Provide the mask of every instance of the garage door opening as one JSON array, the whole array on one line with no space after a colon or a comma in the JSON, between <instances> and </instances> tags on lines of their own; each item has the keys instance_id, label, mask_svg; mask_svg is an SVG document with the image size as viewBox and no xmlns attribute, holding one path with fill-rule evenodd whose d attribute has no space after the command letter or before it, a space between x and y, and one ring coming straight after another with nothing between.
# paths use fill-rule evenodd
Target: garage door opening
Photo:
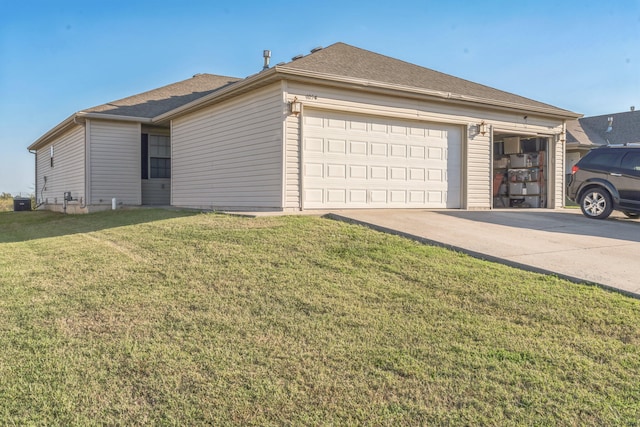
<instances>
[{"instance_id":1,"label":"garage door opening","mask_svg":"<svg viewBox=\"0 0 640 427\"><path fill-rule=\"evenodd\" d=\"M493 208L546 208L548 203L548 191L547 187L548 179L548 150L549 142L548 138L539 137L516 136L505 134L495 134L494 138L493 179L492 187L493 191Z\"/></svg>"}]
</instances>

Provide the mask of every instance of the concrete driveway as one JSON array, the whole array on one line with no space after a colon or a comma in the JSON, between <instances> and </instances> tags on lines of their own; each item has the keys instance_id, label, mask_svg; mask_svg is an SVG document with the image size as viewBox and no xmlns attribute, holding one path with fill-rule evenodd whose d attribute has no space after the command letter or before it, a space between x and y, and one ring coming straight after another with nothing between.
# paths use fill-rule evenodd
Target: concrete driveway
<instances>
[{"instance_id":1,"label":"concrete driveway","mask_svg":"<svg viewBox=\"0 0 640 427\"><path fill-rule=\"evenodd\" d=\"M426 242L458 250L480 258L491 260L534 271L557 275L574 281L594 283L640 297L640 220L631 220L616 212L606 221L585 218L578 209L549 210L545 209L520 210L467 211L445 210L351 210L333 211L329 216L370 226L377 229L403 235Z\"/></svg>"}]
</instances>

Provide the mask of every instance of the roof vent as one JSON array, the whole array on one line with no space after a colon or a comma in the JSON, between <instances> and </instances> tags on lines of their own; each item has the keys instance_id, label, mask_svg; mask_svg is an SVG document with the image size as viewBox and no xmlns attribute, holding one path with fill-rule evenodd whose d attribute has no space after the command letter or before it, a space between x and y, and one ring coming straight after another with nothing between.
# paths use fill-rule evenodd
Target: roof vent
<instances>
[{"instance_id":1,"label":"roof vent","mask_svg":"<svg viewBox=\"0 0 640 427\"><path fill-rule=\"evenodd\" d=\"M630 111L633 111L631 112L635 111L635 106L631 106L630 109Z\"/></svg>"},{"instance_id":2,"label":"roof vent","mask_svg":"<svg viewBox=\"0 0 640 427\"><path fill-rule=\"evenodd\" d=\"M309 52L314 53L323 49L323 47L321 46L317 46L319 47L316 47L310 50L312 51Z\"/></svg>"},{"instance_id":3,"label":"roof vent","mask_svg":"<svg viewBox=\"0 0 640 427\"><path fill-rule=\"evenodd\" d=\"M269 68L269 63L271 55L271 51L269 50L265 50L263 51L263 55L264 61L263 70L265 70Z\"/></svg>"},{"instance_id":4,"label":"roof vent","mask_svg":"<svg viewBox=\"0 0 640 427\"><path fill-rule=\"evenodd\" d=\"M202 73L197 73L195 74L191 77L195 77L193 78L200 76L204 74Z\"/></svg>"},{"instance_id":5,"label":"roof vent","mask_svg":"<svg viewBox=\"0 0 640 427\"><path fill-rule=\"evenodd\" d=\"M608 126L605 132L608 133L612 132L613 128L612 129L613 123L613 117L611 116L609 117L608 118Z\"/></svg>"},{"instance_id":6,"label":"roof vent","mask_svg":"<svg viewBox=\"0 0 640 427\"><path fill-rule=\"evenodd\" d=\"M298 54L300 55L297 55L291 58L293 62L294 61L302 58L305 56L302 54Z\"/></svg>"}]
</instances>

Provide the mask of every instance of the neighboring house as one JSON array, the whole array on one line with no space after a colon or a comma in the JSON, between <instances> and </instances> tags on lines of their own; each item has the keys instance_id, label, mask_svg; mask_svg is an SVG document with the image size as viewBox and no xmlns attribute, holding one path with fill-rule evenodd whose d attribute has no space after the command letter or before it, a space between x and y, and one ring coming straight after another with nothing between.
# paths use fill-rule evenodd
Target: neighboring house
<instances>
[{"instance_id":1,"label":"neighboring house","mask_svg":"<svg viewBox=\"0 0 640 427\"><path fill-rule=\"evenodd\" d=\"M500 155L523 152L521 140L535 140L540 157L540 177L545 196L544 207L555 208L564 204L565 123L581 116L576 113L341 43L337 43L242 79L200 74L188 80L74 114L28 147L36 156L36 201L48 209L82 212L110 208L113 199L124 205L164 204L198 209L295 211L309 209L370 208L442 208L487 209L493 208L493 161ZM71 192L72 201L64 203L64 192Z\"/></svg>"},{"instance_id":2,"label":"neighboring house","mask_svg":"<svg viewBox=\"0 0 640 427\"><path fill-rule=\"evenodd\" d=\"M579 119L567 122L566 159L566 168L565 173L570 174L572 168L582 156L594 147L611 144L640 143L640 112L636 111L634 107L631 107L630 111L604 115L588 117L583 117Z\"/></svg>"}]
</instances>

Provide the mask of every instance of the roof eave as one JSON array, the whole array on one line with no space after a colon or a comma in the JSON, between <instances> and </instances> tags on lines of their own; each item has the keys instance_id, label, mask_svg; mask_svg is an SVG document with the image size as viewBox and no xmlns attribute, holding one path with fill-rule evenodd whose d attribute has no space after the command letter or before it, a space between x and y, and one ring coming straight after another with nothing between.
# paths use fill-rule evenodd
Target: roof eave
<instances>
[{"instance_id":1,"label":"roof eave","mask_svg":"<svg viewBox=\"0 0 640 427\"><path fill-rule=\"evenodd\" d=\"M152 123L152 118L133 116L128 116L103 113L89 112L81 111L75 114L79 117L77 118L88 119L96 119L107 120L120 121L133 122L148 123Z\"/></svg>"},{"instance_id":2,"label":"roof eave","mask_svg":"<svg viewBox=\"0 0 640 427\"><path fill-rule=\"evenodd\" d=\"M81 125L87 119L95 119L130 122L152 123L152 119L143 117L126 116L80 111L73 114L51 129L26 148L30 151L36 150L48 144L53 139L61 135L77 125Z\"/></svg>"},{"instance_id":3,"label":"roof eave","mask_svg":"<svg viewBox=\"0 0 640 427\"><path fill-rule=\"evenodd\" d=\"M228 98L248 91L254 88L266 85L277 78L277 69L274 67L253 75L229 85L208 95L197 99L153 118L151 122L155 123L162 122L173 119L196 110Z\"/></svg>"},{"instance_id":4,"label":"roof eave","mask_svg":"<svg viewBox=\"0 0 640 427\"><path fill-rule=\"evenodd\" d=\"M372 90L395 92L400 92L406 95L443 101L484 106L507 111L517 111L564 119L577 119L584 115L553 107L533 106L478 97L467 96L458 94L368 80L322 73L282 66L275 66L267 70L256 74L196 100L153 118L152 123L167 121L236 95L267 84L281 78L288 78L304 80L322 81L326 84L337 86L351 85Z\"/></svg>"},{"instance_id":5,"label":"roof eave","mask_svg":"<svg viewBox=\"0 0 640 427\"><path fill-rule=\"evenodd\" d=\"M299 78L304 78L318 80L322 80L328 83L341 84L350 84L372 89L378 89L387 90L425 97L442 101L459 102L478 105L487 106L504 110L516 110L529 113L535 113L565 119L577 119L584 115L553 107L531 106L517 103L513 103L485 98L462 95L449 92L445 92L413 87L381 82L316 72L288 67L280 67L276 66L275 69L281 74Z\"/></svg>"},{"instance_id":6,"label":"roof eave","mask_svg":"<svg viewBox=\"0 0 640 427\"><path fill-rule=\"evenodd\" d=\"M48 131L29 146L27 148L29 151L36 150L47 144L49 140L66 132L74 126L79 125L76 121L77 114L75 113L66 119L61 122L53 128Z\"/></svg>"}]
</instances>

